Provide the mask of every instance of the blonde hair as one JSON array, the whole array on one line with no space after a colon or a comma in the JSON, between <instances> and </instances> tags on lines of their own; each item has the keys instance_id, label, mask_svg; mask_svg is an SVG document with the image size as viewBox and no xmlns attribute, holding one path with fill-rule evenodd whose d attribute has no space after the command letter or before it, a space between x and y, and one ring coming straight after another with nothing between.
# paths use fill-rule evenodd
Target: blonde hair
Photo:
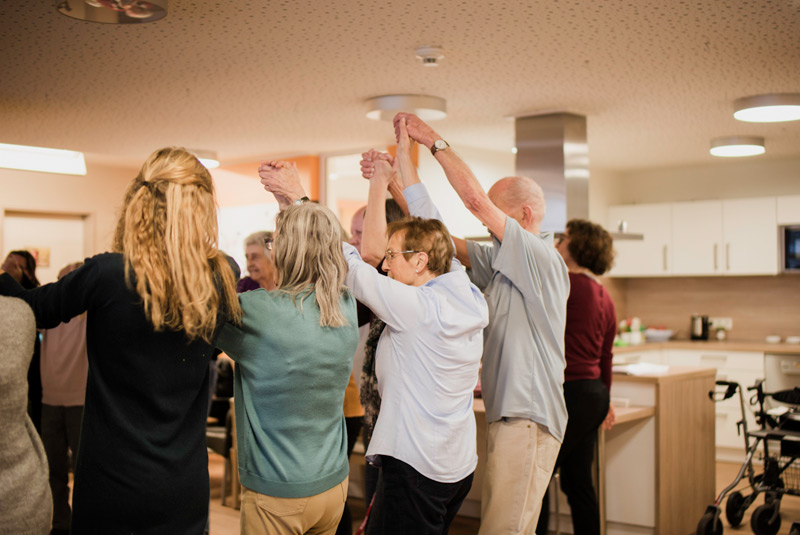
<instances>
[{"instance_id":1,"label":"blonde hair","mask_svg":"<svg viewBox=\"0 0 800 535\"><path fill-rule=\"evenodd\" d=\"M339 327L349 324L340 309L340 296L346 292L344 283L348 268L342 250L343 229L334 215L328 208L312 203L286 208L277 216L273 247L273 259L277 272L277 289L292 296L295 303L302 311L302 299L313 291L320 311L320 326Z\"/></svg>"},{"instance_id":2,"label":"blonde hair","mask_svg":"<svg viewBox=\"0 0 800 535\"><path fill-rule=\"evenodd\" d=\"M157 151L150 155L126 191L123 210L117 225L113 249L125 256L125 281L142 299L146 317L156 330L184 331L190 340L201 339L210 343L217 328L218 314L224 310L233 321L240 321L242 312L235 290L235 276L225 257L218 248L216 203L212 179L206 168L186 149L169 147Z\"/></svg>"}]
</instances>

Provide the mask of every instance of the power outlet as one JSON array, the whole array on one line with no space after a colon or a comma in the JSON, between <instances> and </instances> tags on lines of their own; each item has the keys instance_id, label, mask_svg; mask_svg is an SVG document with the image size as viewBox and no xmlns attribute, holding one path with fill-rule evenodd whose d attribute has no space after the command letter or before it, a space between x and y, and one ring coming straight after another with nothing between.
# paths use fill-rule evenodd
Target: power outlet
<instances>
[{"instance_id":1,"label":"power outlet","mask_svg":"<svg viewBox=\"0 0 800 535\"><path fill-rule=\"evenodd\" d=\"M731 331L733 325L732 318L728 317L710 317L709 320L710 328L713 330L719 328L723 328L727 331Z\"/></svg>"}]
</instances>

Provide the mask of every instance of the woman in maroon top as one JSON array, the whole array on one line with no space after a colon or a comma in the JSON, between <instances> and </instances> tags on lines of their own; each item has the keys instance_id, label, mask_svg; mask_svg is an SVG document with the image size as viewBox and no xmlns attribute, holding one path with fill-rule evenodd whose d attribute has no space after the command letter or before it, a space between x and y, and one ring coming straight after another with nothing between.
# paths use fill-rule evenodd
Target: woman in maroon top
<instances>
[{"instance_id":1,"label":"woman in maroon top","mask_svg":"<svg viewBox=\"0 0 800 535\"><path fill-rule=\"evenodd\" d=\"M610 396L613 341L616 333L615 307L608 292L596 277L605 273L612 265L614 255L612 238L602 227L585 220L572 219L568 222L566 232L555 244L568 269L571 287L567 305L567 319L565 335L566 362L564 392L569 419L556 466L560 468L561 487L567 496L572 515L574 533L591 535L600 533L599 507L592 481L592 464L598 427L605 422L605 427L610 428L614 422L614 410L610 403ZM549 518L548 497L546 493L536 534L546 534Z\"/></svg>"}]
</instances>

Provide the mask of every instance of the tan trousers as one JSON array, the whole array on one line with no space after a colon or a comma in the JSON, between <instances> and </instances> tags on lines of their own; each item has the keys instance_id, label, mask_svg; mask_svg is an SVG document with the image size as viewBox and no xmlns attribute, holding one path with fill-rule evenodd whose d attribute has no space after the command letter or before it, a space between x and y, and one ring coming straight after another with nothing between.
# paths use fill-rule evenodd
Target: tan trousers
<instances>
[{"instance_id":1,"label":"tan trousers","mask_svg":"<svg viewBox=\"0 0 800 535\"><path fill-rule=\"evenodd\" d=\"M549 483L560 448L560 442L551 435L544 426L523 418L506 418L488 424L487 459L482 490L480 535L534 535L541 508L543 496Z\"/></svg>"},{"instance_id":2,"label":"tan trousers","mask_svg":"<svg viewBox=\"0 0 800 535\"><path fill-rule=\"evenodd\" d=\"M243 489L241 508L241 535L298 535L309 534L320 535L335 534L346 501L348 486L348 477L341 483L326 491L311 497L299 498L281 498L264 495L247 488Z\"/></svg>"}]
</instances>

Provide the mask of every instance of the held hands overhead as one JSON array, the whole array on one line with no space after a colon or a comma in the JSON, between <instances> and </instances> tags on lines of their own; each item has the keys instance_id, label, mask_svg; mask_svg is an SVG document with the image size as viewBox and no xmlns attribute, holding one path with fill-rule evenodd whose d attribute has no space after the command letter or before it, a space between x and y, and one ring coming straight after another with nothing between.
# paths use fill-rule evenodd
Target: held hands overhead
<instances>
[{"instance_id":1,"label":"held hands overhead","mask_svg":"<svg viewBox=\"0 0 800 535\"><path fill-rule=\"evenodd\" d=\"M297 200L302 198L306 195L301 184L298 172L296 166L285 161L276 160L262 161L258 169L258 173L266 191L273 193L278 201L281 209L285 208Z\"/></svg>"}]
</instances>

